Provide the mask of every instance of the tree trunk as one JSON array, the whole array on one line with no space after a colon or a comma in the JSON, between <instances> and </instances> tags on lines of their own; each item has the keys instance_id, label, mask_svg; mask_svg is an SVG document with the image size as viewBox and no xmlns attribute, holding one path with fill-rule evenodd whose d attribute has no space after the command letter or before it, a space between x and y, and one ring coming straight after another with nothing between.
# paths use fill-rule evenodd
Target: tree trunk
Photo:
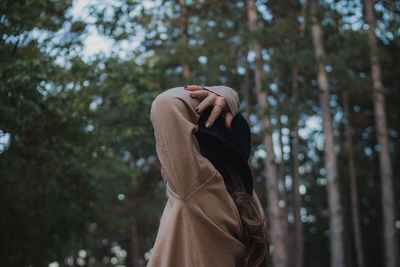
<instances>
[{"instance_id":1,"label":"tree trunk","mask_svg":"<svg viewBox=\"0 0 400 267\"><path fill-rule=\"evenodd\" d=\"M326 175L328 182L327 188L328 194L328 204L330 212L330 234L331 256L331 267L344 267L345 262L344 253L343 232L344 228L343 217L343 213L341 205L341 200L338 176L337 161L337 157L334 144L334 140L331 111L329 102L330 102L328 79L324 64L325 52L323 47L322 28L317 18L317 14L318 0L313 0L311 4L312 34L314 50L317 58L318 70L318 79L320 104L323 117L323 131L325 140L324 149Z\"/></svg>"},{"instance_id":2,"label":"tree trunk","mask_svg":"<svg viewBox=\"0 0 400 267\"><path fill-rule=\"evenodd\" d=\"M396 217L395 210L395 199L393 189L393 179L391 162L389 150L389 143L387 129L382 79L378 56L377 38L375 34L376 22L374 11L374 6L372 0L364 0L366 19L369 25L369 39L370 55L371 69L373 84L373 98L375 119L378 136L380 165L381 186L382 194L383 219L384 237L384 248L387 267L395 267L400 265L398 253L398 241L396 235L395 221Z\"/></svg>"},{"instance_id":3,"label":"tree trunk","mask_svg":"<svg viewBox=\"0 0 400 267\"><path fill-rule=\"evenodd\" d=\"M348 93L346 89L343 93L343 106L346 119L345 131L346 139L347 154L349 166L349 174L350 182L351 198L352 220L354 235L355 248L356 252L357 266L360 267L364 267L364 258L362 244L362 236L360 226L361 226L360 221L359 211L357 183L356 179L354 158L353 153L353 149L351 129L350 120L349 106L348 99Z\"/></svg>"},{"instance_id":4,"label":"tree trunk","mask_svg":"<svg viewBox=\"0 0 400 267\"><path fill-rule=\"evenodd\" d=\"M282 126L281 119L280 117L282 112L281 110L282 106L280 102L281 94L281 92L278 78L274 78L274 83L277 85L278 113L277 123L279 136L279 145L281 152L280 158L280 162L278 168L278 178L285 186L285 177L284 179L285 169L284 155L283 148L284 148L283 141ZM282 198L284 199L286 205L286 198L283 194ZM284 187L284 194L286 194L286 190Z\"/></svg>"},{"instance_id":5,"label":"tree trunk","mask_svg":"<svg viewBox=\"0 0 400 267\"><path fill-rule=\"evenodd\" d=\"M295 63L292 69L292 95L294 104L293 105L295 114L294 119L293 138L291 152L292 150L293 174L292 178L293 182L292 186L294 226L294 232L293 236L294 242L294 253L292 256L294 263L293 267L304 267L304 243L303 226L301 216L302 198L299 190L300 182L300 175L299 171L300 163L298 157L300 148L299 141L300 141L298 129L299 118L298 114L300 114L299 109L299 80L298 82L299 69L297 63ZM307 11L306 8L307 3L305 0L301 5L301 13L304 20L300 23L299 32L299 39L294 42L294 54L297 53L300 40L304 39L305 31L305 24Z\"/></svg>"},{"instance_id":6,"label":"tree trunk","mask_svg":"<svg viewBox=\"0 0 400 267\"><path fill-rule=\"evenodd\" d=\"M255 84L257 95L257 100L259 107L260 120L262 121L263 133L263 145L267 153L267 159L265 160L266 178L266 189L268 196L268 216L270 224L272 260L275 267L287 267L286 263L287 255L285 250L284 229L280 223L282 215L279 205L279 195L277 181L277 167L275 161L275 154L273 149L273 145L271 123L267 113L268 105L267 92L262 87L263 74L263 69L261 53L261 46L259 41L253 37L251 41L256 55L255 68ZM256 32L258 29L258 15L254 0L247 0L247 5L248 25L250 32Z\"/></svg>"},{"instance_id":7,"label":"tree trunk","mask_svg":"<svg viewBox=\"0 0 400 267\"><path fill-rule=\"evenodd\" d=\"M136 223L132 223L131 230L131 253L132 257L131 258L133 267L141 267L144 265L142 257L140 255L140 245L138 241L138 236L137 227Z\"/></svg>"},{"instance_id":8,"label":"tree trunk","mask_svg":"<svg viewBox=\"0 0 400 267\"><path fill-rule=\"evenodd\" d=\"M293 248L290 244L289 225L288 219L289 205L288 192L286 186L285 179L286 181L285 174L285 168L284 151L283 138L281 118L282 108L280 101L281 97L281 90L279 84L279 79L275 77L274 82L277 86L278 111L278 133L280 152L281 150L280 158L280 162L278 166L278 181L282 182L282 187L281 198L286 205L281 209L281 217L284 236L283 238L285 242L286 251L286 255L291 255ZM287 266L292 266L292 258L287 256Z\"/></svg>"},{"instance_id":9,"label":"tree trunk","mask_svg":"<svg viewBox=\"0 0 400 267\"><path fill-rule=\"evenodd\" d=\"M293 256L295 265L295 267L303 267L304 257L303 225L301 219L300 210L302 205L302 201L301 196L299 191L300 181L299 165L300 165L298 157L299 149L298 122L297 116L293 132L294 133L292 150L293 166L293 200L293 211L295 228L294 235L294 252ZM292 87L293 93L295 112L297 115L298 103L298 90L299 86L298 81L298 69L295 65L292 72Z\"/></svg>"},{"instance_id":10,"label":"tree trunk","mask_svg":"<svg viewBox=\"0 0 400 267\"><path fill-rule=\"evenodd\" d=\"M250 71L250 67L249 63L247 59L248 51L248 49L245 49L244 53L245 73L244 81L245 95L245 100L246 104L245 109L247 121L250 123L250 119L249 119L251 111L250 106L251 108L251 90Z\"/></svg>"},{"instance_id":11,"label":"tree trunk","mask_svg":"<svg viewBox=\"0 0 400 267\"><path fill-rule=\"evenodd\" d=\"M188 19L189 17L186 4L186 0L179 0L179 5L181 9L180 23L181 33L181 42L183 49L187 52L189 47L188 40ZM191 73L189 61L185 58L184 57L183 64L183 76L186 81L189 81L191 78Z\"/></svg>"}]
</instances>

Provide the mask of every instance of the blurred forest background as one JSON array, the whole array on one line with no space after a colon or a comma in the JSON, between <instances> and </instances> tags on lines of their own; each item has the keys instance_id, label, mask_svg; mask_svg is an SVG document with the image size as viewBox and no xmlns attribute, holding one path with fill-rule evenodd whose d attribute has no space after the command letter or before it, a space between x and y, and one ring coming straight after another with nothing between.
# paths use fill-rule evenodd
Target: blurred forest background
<instances>
[{"instance_id":1,"label":"blurred forest background","mask_svg":"<svg viewBox=\"0 0 400 267\"><path fill-rule=\"evenodd\" d=\"M400 145L400 2L388 0L242 0L225 1L191 0L162 1L106 0L1 0L0 7L0 266L144 266L150 255L165 201L164 190L149 117L150 105L155 96L168 88L186 85L227 85L237 90L241 99L240 111L246 116L251 126L253 146L251 160L257 191L265 208L270 227L272 262L274 267L310 267L314 266L349 267L399 267ZM89 47L106 47L98 53L89 53ZM86 42L94 35L101 36L90 43Z\"/></svg>"}]
</instances>

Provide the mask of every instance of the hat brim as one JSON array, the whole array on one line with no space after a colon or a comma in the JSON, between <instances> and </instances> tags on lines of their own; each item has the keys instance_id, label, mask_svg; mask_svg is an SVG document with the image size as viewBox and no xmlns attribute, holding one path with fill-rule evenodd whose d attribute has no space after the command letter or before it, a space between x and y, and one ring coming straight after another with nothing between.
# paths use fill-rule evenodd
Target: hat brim
<instances>
[{"instance_id":1,"label":"hat brim","mask_svg":"<svg viewBox=\"0 0 400 267\"><path fill-rule=\"evenodd\" d=\"M246 159L244 159L241 153L233 146L224 139L217 134L212 131L210 131L206 128L198 127L198 131L194 133L199 143L206 142L213 143L217 148L223 150L227 150L223 153L221 150L221 155L223 155L230 164L231 167L238 172L241 178L246 191L250 195L252 195L253 189L253 176L250 168L248 164Z\"/></svg>"}]
</instances>

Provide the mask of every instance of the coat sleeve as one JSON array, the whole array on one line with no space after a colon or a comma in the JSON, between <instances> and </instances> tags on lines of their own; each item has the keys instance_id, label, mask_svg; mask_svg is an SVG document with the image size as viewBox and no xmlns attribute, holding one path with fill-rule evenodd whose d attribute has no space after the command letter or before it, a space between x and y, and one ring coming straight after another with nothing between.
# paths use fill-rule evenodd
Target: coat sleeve
<instances>
[{"instance_id":1,"label":"coat sleeve","mask_svg":"<svg viewBox=\"0 0 400 267\"><path fill-rule=\"evenodd\" d=\"M198 128L197 123L200 116L193 110L201 101L188 96L189 92L183 89L183 87L178 87L164 91L155 98L151 106L150 117L154 131L157 154L160 161L168 178L168 187L176 197L183 198L187 196L203 183L216 174L217 171L210 161L200 153L199 145L194 134ZM237 112L239 103L237 94L233 89L226 87L217 90L219 94L225 97L231 110Z\"/></svg>"}]
</instances>

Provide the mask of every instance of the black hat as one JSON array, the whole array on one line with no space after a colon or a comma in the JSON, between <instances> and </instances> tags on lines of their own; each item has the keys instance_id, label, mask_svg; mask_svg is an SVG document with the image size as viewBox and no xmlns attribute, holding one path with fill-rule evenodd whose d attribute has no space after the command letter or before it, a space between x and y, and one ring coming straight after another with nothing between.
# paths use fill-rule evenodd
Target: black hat
<instances>
[{"instance_id":1,"label":"black hat","mask_svg":"<svg viewBox=\"0 0 400 267\"><path fill-rule=\"evenodd\" d=\"M246 119L239 113L235 115L231 123L231 127L229 130L225 125L225 119L220 115L213 124L213 125L208 128L204 126L211 113L213 106L206 108L200 116L198 123L198 130L195 134L196 139L200 144L211 143L217 146L219 154L227 159L229 165L239 173L246 191L250 195L252 195L253 187L253 176L250 168L248 164L248 160L251 152L251 144L250 129Z\"/></svg>"}]
</instances>

